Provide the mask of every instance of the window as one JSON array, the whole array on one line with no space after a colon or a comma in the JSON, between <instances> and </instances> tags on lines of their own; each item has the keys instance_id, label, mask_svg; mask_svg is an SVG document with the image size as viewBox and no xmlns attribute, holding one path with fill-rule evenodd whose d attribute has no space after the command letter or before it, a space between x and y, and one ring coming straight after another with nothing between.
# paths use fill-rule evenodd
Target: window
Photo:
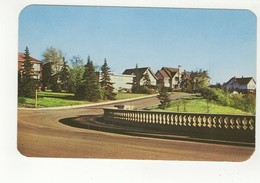
<instances>
[{"instance_id":1,"label":"window","mask_svg":"<svg viewBox=\"0 0 260 183\"><path fill-rule=\"evenodd\" d=\"M40 71L40 64L34 63L33 67L34 71Z\"/></svg>"}]
</instances>

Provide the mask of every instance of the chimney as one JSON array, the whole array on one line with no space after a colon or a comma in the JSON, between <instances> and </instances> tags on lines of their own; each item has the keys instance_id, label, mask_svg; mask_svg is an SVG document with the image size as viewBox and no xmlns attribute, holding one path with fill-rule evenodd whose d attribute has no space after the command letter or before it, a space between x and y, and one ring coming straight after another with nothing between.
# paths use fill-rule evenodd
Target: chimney
<instances>
[{"instance_id":1,"label":"chimney","mask_svg":"<svg viewBox=\"0 0 260 183\"><path fill-rule=\"evenodd\" d=\"M178 71L180 75L181 73L181 65L178 65Z\"/></svg>"}]
</instances>

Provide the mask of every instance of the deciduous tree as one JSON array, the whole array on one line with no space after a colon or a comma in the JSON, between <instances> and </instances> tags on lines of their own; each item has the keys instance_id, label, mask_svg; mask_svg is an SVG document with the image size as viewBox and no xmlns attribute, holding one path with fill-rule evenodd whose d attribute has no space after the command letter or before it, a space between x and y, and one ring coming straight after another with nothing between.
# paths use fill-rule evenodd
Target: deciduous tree
<instances>
[{"instance_id":1,"label":"deciduous tree","mask_svg":"<svg viewBox=\"0 0 260 183\"><path fill-rule=\"evenodd\" d=\"M81 85L82 81L83 74L85 69L84 67L84 63L83 59L79 56L73 56L70 60L70 69L69 76L68 91L73 93L76 94L76 89Z\"/></svg>"},{"instance_id":2,"label":"deciduous tree","mask_svg":"<svg viewBox=\"0 0 260 183\"><path fill-rule=\"evenodd\" d=\"M43 62L51 62L52 64L52 73L55 74L59 72L60 72L63 59L63 54L61 50L57 50L57 49L53 47L49 47L43 52L42 56L43 58Z\"/></svg>"},{"instance_id":3,"label":"deciduous tree","mask_svg":"<svg viewBox=\"0 0 260 183\"><path fill-rule=\"evenodd\" d=\"M48 79L50 83L48 83L49 87L54 91L59 91L61 90L61 86L59 82L60 80L59 75L61 71L63 58L63 54L61 50L57 50L57 49L52 47L48 47L43 53L42 55L44 64L48 63L49 64L48 67L51 66L51 76L50 80ZM49 76L47 76L45 77L49 78ZM49 74L49 70L47 73Z\"/></svg>"}]
</instances>

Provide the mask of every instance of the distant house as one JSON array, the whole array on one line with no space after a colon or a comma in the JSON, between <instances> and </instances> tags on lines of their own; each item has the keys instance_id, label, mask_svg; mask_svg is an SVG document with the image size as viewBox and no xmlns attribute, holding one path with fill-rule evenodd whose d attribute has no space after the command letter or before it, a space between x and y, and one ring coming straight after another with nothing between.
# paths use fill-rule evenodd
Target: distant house
<instances>
[{"instance_id":1,"label":"distant house","mask_svg":"<svg viewBox=\"0 0 260 183\"><path fill-rule=\"evenodd\" d=\"M111 73L109 74L110 76L111 82L113 85L115 92L122 91L126 92L130 92L132 87L133 79L134 76L130 75L120 74ZM99 81L100 83L102 78L101 72L97 72Z\"/></svg>"},{"instance_id":2,"label":"distant house","mask_svg":"<svg viewBox=\"0 0 260 183\"><path fill-rule=\"evenodd\" d=\"M229 90L236 90L244 92L254 92L252 91L256 90L256 83L253 77L244 77L240 78L232 77L225 85L226 89Z\"/></svg>"},{"instance_id":3,"label":"distant house","mask_svg":"<svg viewBox=\"0 0 260 183\"><path fill-rule=\"evenodd\" d=\"M140 84L141 86L145 84L146 80L145 82L145 75L148 75L150 80L150 85L155 86L157 85L157 78L150 68L148 67L142 67L144 68L139 68L127 69L122 73L125 75L129 75L135 77L135 72L137 71L138 73L141 77Z\"/></svg>"},{"instance_id":4,"label":"distant house","mask_svg":"<svg viewBox=\"0 0 260 183\"><path fill-rule=\"evenodd\" d=\"M161 70L158 70L155 75L156 75L157 79L158 77L157 83L159 86L164 87L175 88L179 88L179 86L181 82L182 76L181 67L179 64L178 68L162 67Z\"/></svg>"},{"instance_id":5,"label":"distant house","mask_svg":"<svg viewBox=\"0 0 260 183\"><path fill-rule=\"evenodd\" d=\"M30 57L30 61L33 65L32 66L32 77L35 79L40 80L42 75L42 62L32 57ZM19 52L18 55L18 71L21 72L24 68L23 64L25 60L25 56L24 53Z\"/></svg>"}]
</instances>

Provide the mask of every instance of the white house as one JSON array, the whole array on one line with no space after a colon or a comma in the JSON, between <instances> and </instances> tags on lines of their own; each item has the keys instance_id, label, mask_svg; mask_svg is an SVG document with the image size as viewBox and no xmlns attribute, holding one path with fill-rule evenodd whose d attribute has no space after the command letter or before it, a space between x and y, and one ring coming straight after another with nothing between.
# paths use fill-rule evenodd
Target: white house
<instances>
[{"instance_id":1,"label":"white house","mask_svg":"<svg viewBox=\"0 0 260 183\"><path fill-rule=\"evenodd\" d=\"M225 85L226 89L229 90L238 90L246 92L250 92L256 90L256 83L253 77L244 77L240 78L232 77Z\"/></svg>"},{"instance_id":2,"label":"white house","mask_svg":"<svg viewBox=\"0 0 260 183\"><path fill-rule=\"evenodd\" d=\"M133 81L133 77L135 77L131 75L119 74L112 73L108 74L110 75L111 82L113 85L115 92L122 91L131 91ZM98 72L99 83L100 81L101 83L102 75L101 77L101 72Z\"/></svg>"},{"instance_id":3,"label":"white house","mask_svg":"<svg viewBox=\"0 0 260 183\"><path fill-rule=\"evenodd\" d=\"M131 75L117 74L111 73L110 77L111 79L112 84L113 82L113 87L114 87L116 91L131 91L133 80L133 76Z\"/></svg>"},{"instance_id":4,"label":"white house","mask_svg":"<svg viewBox=\"0 0 260 183\"><path fill-rule=\"evenodd\" d=\"M157 82L157 78L149 67L145 67L141 68L127 69L123 72L123 75L129 75L133 77L135 77L135 72L138 72L141 77L140 84L140 85L144 85L146 81L145 76L147 74L148 74L150 81L150 85L155 86L156 86Z\"/></svg>"}]
</instances>

